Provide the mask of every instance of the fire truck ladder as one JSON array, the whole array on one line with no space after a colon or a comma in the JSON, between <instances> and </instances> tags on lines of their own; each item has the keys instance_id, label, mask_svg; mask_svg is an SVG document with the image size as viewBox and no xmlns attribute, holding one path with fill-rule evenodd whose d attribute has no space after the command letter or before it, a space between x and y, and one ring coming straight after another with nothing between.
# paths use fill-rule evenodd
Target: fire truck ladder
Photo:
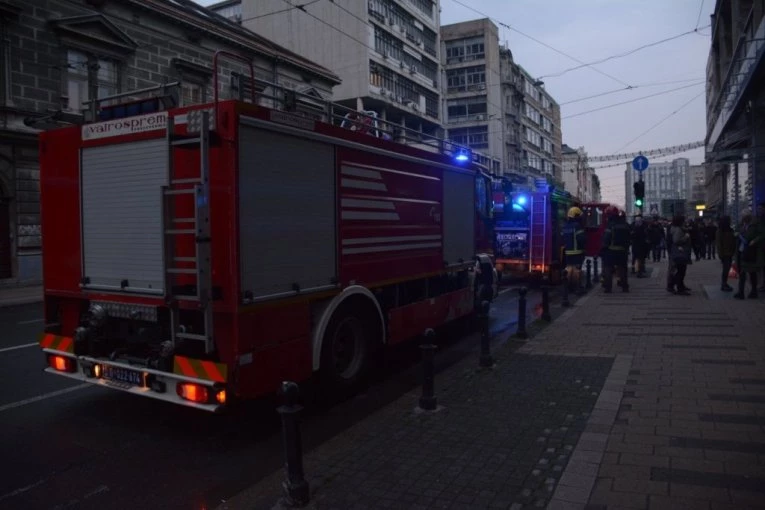
<instances>
[{"instance_id":1,"label":"fire truck ladder","mask_svg":"<svg viewBox=\"0 0 765 510\"><path fill-rule=\"evenodd\" d=\"M210 113L206 111L195 111L188 114L202 115L198 134L181 135L175 134L174 119L169 117L167 123L169 185L163 188L165 267L165 297L169 306L171 321L171 335L174 346L179 340L194 340L204 342L205 353L214 351L213 328L212 283L211 264L209 199L209 158L210 136ZM174 153L177 148L199 149L200 159L200 172L198 177L190 178L177 178L175 172ZM179 304L182 301L198 302L198 312L202 314L203 331L189 331L180 321L181 310ZM175 198L181 195L193 196L195 214L191 217L177 217L176 203ZM182 237L192 237L195 241L195 257L179 257L176 250L176 240ZM176 275L194 275L196 292L180 291L176 284ZM186 267L178 267L176 263L183 263ZM191 129L191 118L186 126Z\"/></svg>"},{"instance_id":2,"label":"fire truck ladder","mask_svg":"<svg viewBox=\"0 0 765 510\"><path fill-rule=\"evenodd\" d=\"M536 195L531 197L530 248L529 270L532 271L535 265L545 264L546 248L547 208L547 195Z\"/></svg>"}]
</instances>

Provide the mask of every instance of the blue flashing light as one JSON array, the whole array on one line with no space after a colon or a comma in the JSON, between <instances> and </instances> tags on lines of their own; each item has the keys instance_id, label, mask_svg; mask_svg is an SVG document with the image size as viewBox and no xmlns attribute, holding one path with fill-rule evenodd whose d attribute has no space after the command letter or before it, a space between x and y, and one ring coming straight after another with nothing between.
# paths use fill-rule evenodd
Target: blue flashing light
<instances>
[{"instance_id":1,"label":"blue flashing light","mask_svg":"<svg viewBox=\"0 0 765 510\"><path fill-rule=\"evenodd\" d=\"M468 150L464 149L459 149L455 156L454 155L454 160L459 163L464 163L470 160L470 154Z\"/></svg>"},{"instance_id":2,"label":"blue flashing light","mask_svg":"<svg viewBox=\"0 0 765 510\"><path fill-rule=\"evenodd\" d=\"M517 197L515 201L518 205L522 206L526 205L528 200L526 196L525 195L521 195Z\"/></svg>"},{"instance_id":3,"label":"blue flashing light","mask_svg":"<svg viewBox=\"0 0 765 510\"><path fill-rule=\"evenodd\" d=\"M512 206L513 211L521 212L525 212L525 209L520 205L516 203L515 202Z\"/></svg>"}]
</instances>

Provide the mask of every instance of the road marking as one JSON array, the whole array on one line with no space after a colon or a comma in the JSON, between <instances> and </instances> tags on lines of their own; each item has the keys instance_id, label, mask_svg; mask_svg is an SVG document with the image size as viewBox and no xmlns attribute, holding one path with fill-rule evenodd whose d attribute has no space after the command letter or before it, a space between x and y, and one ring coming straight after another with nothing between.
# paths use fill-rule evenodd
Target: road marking
<instances>
[{"instance_id":1,"label":"road marking","mask_svg":"<svg viewBox=\"0 0 765 510\"><path fill-rule=\"evenodd\" d=\"M44 483L47 480L41 479L34 483L24 487L22 487L4 495L0 496L0 501L13 497L28 491Z\"/></svg>"},{"instance_id":2,"label":"road marking","mask_svg":"<svg viewBox=\"0 0 765 510\"><path fill-rule=\"evenodd\" d=\"M0 349L0 353L1 353L14 350L36 346L39 346L39 343L35 342L33 343L23 344L21 345L4 348Z\"/></svg>"},{"instance_id":3,"label":"road marking","mask_svg":"<svg viewBox=\"0 0 765 510\"><path fill-rule=\"evenodd\" d=\"M48 393L16 402L0 406L0 413L16 408L37 402L83 389L93 385L86 383L82 383L82 384L72 387Z\"/></svg>"},{"instance_id":4,"label":"road marking","mask_svg":"<svg viewBox=\"0 0 765 510\"><path fill-rule=\"evenodd\" d=\"M22 321L17 322L18 325L22 325L31 324L40 323L44 322L45 319L41 318L37 318L39 319L35 319Z\"/></svg>"}]
</instances>

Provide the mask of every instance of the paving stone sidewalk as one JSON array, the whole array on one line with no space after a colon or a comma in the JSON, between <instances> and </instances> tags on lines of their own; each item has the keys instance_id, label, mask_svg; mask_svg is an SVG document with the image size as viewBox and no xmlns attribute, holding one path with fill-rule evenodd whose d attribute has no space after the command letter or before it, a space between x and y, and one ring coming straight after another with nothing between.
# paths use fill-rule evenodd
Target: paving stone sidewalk
<instances>
[{"instance_id":1,"label":"paving stone sidewalk","mask_svg":"<svg viewBox=\"0 0 765 510\"><path fill-rule=\"evenodd\" d=\"M497 363L493 370L478 370L478 352L435 377L439 409L433 413L420 412L417 408L420 389L415 390L307 454L305 470L312 489L311 509L436 508L545 508L567 468L594 478L589 449L599 450L605 447L607 436L600 431L594 432L592 420L602 406L615 410L619 402L608 402L601 389L614 374L626 377L629 364L611 357L533 356L513 353L518 344L506 343L494 353ZM221 505L220 509L277 509L284 474L281 470ZM552 309L554 317L565 313L554 298ZM529 330L539 330L540 324L533 324ZM577 477L569 472L569 481Z\"/></svg>"},{"instance_id":2,"label":"paving stone sidewalk","mask_svg":"<svg viewBox=\"0 0 765 510\"><path fill-rule=\"evenodd\" d=\"M631 293L595 294L563 323L555 323L518 351L530 355L631 355L628 377L606 389L622 396L618 411L609 415L613 420L591 493L572 493L564 488L574 483L561 481L549 509L605 509L626 508L645 509L722 509L765 508L765 333L765 299L737 301L719 288L720 262L705 259L690 266L685 282L692 288L691 296L676 296L665 291L666 263L654 264L652 278L631 281Z\"/></svg>"}]
</instances>

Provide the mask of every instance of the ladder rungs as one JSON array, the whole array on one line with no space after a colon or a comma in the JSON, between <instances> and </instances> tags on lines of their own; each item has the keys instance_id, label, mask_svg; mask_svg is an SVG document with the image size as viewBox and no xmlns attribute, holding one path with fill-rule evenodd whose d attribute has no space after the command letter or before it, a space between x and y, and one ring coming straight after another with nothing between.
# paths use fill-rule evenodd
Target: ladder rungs
<instances>
[{"instance_id":1,"label":"ladder rungs","mask_svg":"<svg viewBox=\"0 0 765 510\"><path fill-rule=\"evenodd\" d=\"M190 138L179 138L172 140L171 144L174 146L186 145L195 144L199 144L201 140L200 139L199 137L192 137Z\"/></svg>"},{"instance_id":2,"label":"ladder rungs","mask_svg":"<svg viewBox=\"0 0 765 510\"><path fill-rule=\"evenodd\" d=\"M197 230L193 229L169 229L164 231L166 232L165 233L169 235L190 234L195 234Z\"/></svg>"},{"instance_id":3,"label":"ladder rungs","mask_svg":"<svg viewBox=\"0 0 765 510\"><path fill-rule=\"evenodd\" d=\"M204 335L195 334L187 333L176 333L176 337L178 338L194 340L207 341L208 337Z\"/></svg>"},{"instance_id":4,"label":"ladder rungs","mask_svg":"<svg viewBox=\"0 0 765 510\"><path fill-rule=\"evenodd\" d=\"M190 188L188 189L165 189L164 192L165 195L174 195L191 194L195 193L196 190L194 188Z\"/></svg>"},{"instance_id":5,"label":"ladder rungs","mask_svg":"<svg viewBox=\"0 0 765 510\"><path fill-rule=\"evenodd\" d=\"M172 298L179 301L200 301L199 297L195 295L173 295Z\"/></svg>"},{"instance_id":6,"label":"ladder rungs","mask_svg":"<svg viewBox=\"0 0 765 510\"><path fill-rule=\"evenodd\" d=\"M169 268L165 271L170 274L197 274L197 269L182 268Z\"/></svg>"},{"instance_id":7,"label":"ladder rungs","mask_svg":"<svg viewBox=\"0 0 765 510\"><path fill-rule=\"evenodd\" d=\"M201 184L202 182L200 178L182 178L180 179L175 179L171 180L171 184Z\"/></svg>"},{"instance_id":8,"label":"ladder rungs","mask_svg":"<svg viewBox=\"0 0 765 510\"><path fill-rule=\"evenodd\" d=\"M195 257L174 257L173 260L177 262L196 262L197 258Z\"/></svg>"}]
</instances>

